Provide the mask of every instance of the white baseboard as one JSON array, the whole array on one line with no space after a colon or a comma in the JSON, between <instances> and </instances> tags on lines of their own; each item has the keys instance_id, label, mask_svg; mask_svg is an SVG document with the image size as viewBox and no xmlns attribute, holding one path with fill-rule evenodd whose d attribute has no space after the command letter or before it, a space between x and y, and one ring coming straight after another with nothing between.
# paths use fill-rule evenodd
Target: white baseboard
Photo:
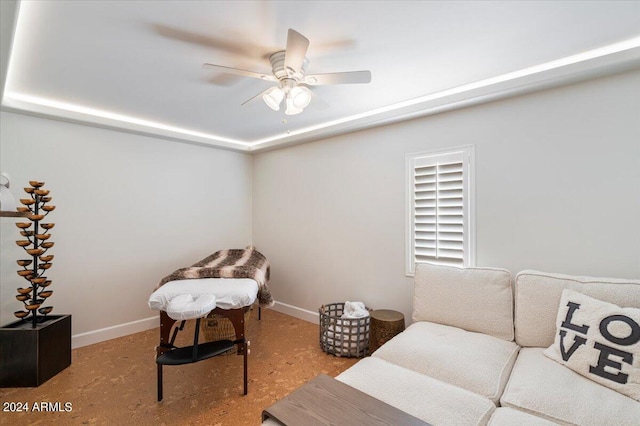
<instances>
[{"instance_id":1,"label":"white baseboard","mask_svg":"<svg viewBox=\"0 0 640 426\"><path fill-rule=\"evenodd\" d=\"M157 315L148 318L104 328L96 330L78 334L72 336L72 349L78 348L143 331L159 327L159 319ZM270 309L316 324L320 321L318 313L288 304L276 301L274 306Z\"/></svg>"},{"instance_id":2,"label":"white baseboard","mask_svg":"<svg viewBox=\"0 0 640 426\"><path fill-rule=\"evenodd\" d=\"M81 347L128 335L139 332L148 330L154 328L159 327L159 318L156 314L156 316L131 322L92 331L78 334L72 336L72 349Z\"/></svg>"},{"instance_id":3,"label":"white baseboard","mask_svg":"<svg viewBox=\"0 0 640 426\"><path fill-rule=\"evenodd\" d=\"M313 323L318 324L319 320L319 316L318 312L311 311L298 307L284 303L276 301L274 306L270 309L307 321Z\"/></svg>"}]
</instances>

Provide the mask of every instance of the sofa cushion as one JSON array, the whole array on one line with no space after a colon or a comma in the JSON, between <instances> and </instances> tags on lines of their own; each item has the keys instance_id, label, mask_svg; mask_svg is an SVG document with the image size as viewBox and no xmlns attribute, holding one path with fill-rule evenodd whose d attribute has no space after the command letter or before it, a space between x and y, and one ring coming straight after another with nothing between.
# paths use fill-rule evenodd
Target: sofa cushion
<instances>
[{"instance_id":1,"label":"sofa cushion","mask_svg":"<svg viewBox=\"0 0 640 426\"><path fill-rule=\"evenodd\" d=\"M490 426L550 426L557 425L557 423L546 420L540 417L529 414L523 411L518 410L506 407L500 407L495 410L488 424Z\"/></svg>"},{"instance_id":2,"label":"sofa cushion","mask_svg":"<svg viewBox=\"0 0 640 426\"><path fill-rule=\"evenodd\" d=\"M546 356L591 380L615 390L640 402L640 309L630 308L621 308L616 305L600 301L569 289L565 289L562 294L556 323L557 331L554 343L543 352Z\"/></svg>"},{"instance_id":3,"label":"sofa cushion","mask_svg":"<svg viewBox=\"0 0 640 426\"><path fill-rule=\"evenodd\" d=\"M373 356L471 391L483 396L497 403L505 386L519 349L515 343L484 334L466 331L459 328L423 321L410 325L406 330L396 336L374 352Z\"/></svg>"},{"instance_id":4,"label":"sofa cushion","mask_svg":"<svg viewBox=\"0 0 640 426\"><path fill-rule=\"evenodd\" d=\"M340 381L433 425L486 425L496 407L491 401L476 394L390 363L378 358L369 357L363 359L336 377Z\"/></svg>"},{"instance_id":5,"label":"sofa cushion","mask_svg":"<svg viewBox=\"0 0 640 426\"><path fill-rule=\"evenodd\" d=\"M637 426L640 415L640 403L630 398L592 381L564 367L543 355L543 348L522 348L520 352L500 402L503 406L519 409L555 422L588 425L596 425Z\"/></svg>"},{"instance_id":6,"label":"sofa cushion","mask_svg":"<svg viewBox=\"0 0 640 426\"><path fill-rule=\"evenodd\" d=\"M461 328L470 331L483 333L509 341L514 340L513 319L513 297L510 272L504 269L490 268L465 268L419 263L416 267L414 282L413 321L428 321Z\"/></svg>"},{"instance_id":7,"label":"sofa cushion","mask_svg":"<svg viewBox=\"0 0 640 426\"><path fill-rule=\"evenodd\" d=\"M548 347L553 343L556 332L556 318L562 292L566 287L597 299L625 307L640 308L640 280L631 280L585 277L556 274L527 270L517 274L515 281L515 340L521 347Z\"/></svg>"}]
</instances>

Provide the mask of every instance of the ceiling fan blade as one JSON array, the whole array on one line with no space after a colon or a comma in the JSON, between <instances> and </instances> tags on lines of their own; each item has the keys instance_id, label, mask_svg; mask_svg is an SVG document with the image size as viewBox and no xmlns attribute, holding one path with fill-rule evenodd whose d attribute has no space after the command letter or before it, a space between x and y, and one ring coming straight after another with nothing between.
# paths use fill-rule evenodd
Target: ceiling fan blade
<instances>
[{"instance_id":1,"label":"ceiling fan blade","mask_svg":"<svg viewBox=\"0 0 640 426\"><path fill-rule=\"evenodd\" d=\"M274 50L275 46L264 46L252 43L251 41L237 35L226 32L228 39L215 37L174 27L161 24L150 24L151 27L154 32L162 36L170 39L215 49L249 58L259 58L266 55Z\"/></svg>"},{"instance_id":2,"label":"ceiling fan blade","mask_svg":"<svg viewBox=\"0 0 640 426\"><path fill-rule=\"evenodd\" d=\"M309 44L309 40L301 34L292 29L288 29L287 43L284 64L286 70L295 73L300 73L304 62Z\"/></svg>"},{"instance_id":3,"label":"ceiling fan blade","mask_svg":"<svg viewBox=\"0 0 640 426\"><path fill-rule=\"evenodd\" d=\"M365 71L342 72L336 73L330 73L309 75L304 78L304 83L310 85L320 85L343 84L363 84L371 82L371 72L367 70Z\"/></svg>"},{"instance_id":4,"label":"ceiling fan blade","mask_svg":"<svg viewBox=\"0 0 640 426\"><path fill-rule=\"evenodd\" d=\"M310 106L316 109L323 110L327 110L330 106L330 105L316 93L313 91L311 91L312 97L312 99L310 103Z\"/></svg>"},{"instance_id":5,"label":"ceiling fan blade","mask_svg":"<svg viewBox=\"0 0 640 426\"><path fill-rule=\"evenodd\" d=\"M267 92L273 88L271 87L268 88L249 99L241 104L241 106L245 106L246 104L253 103L258 100L261 100L263 95Z\"/></svg>"},{"instance_id":6,"label":"ceiling fan blade","mask_svg":"<svg viewBox=\"0 0 640 426\"><path fill-rule=\"evenodd\" d=\"M206 69L215 69L226 73L240 75L242 76L256 78L268 81L278 81L274 76L270 74L266 74L235 68L206 63L202 67Z\"/></svg>"}]
</instances>

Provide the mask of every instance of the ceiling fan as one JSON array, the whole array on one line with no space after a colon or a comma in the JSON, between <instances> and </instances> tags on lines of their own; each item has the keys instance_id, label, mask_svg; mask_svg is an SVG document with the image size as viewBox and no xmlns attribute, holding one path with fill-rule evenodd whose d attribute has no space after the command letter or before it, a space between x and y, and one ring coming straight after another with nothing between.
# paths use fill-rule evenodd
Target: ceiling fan
<instances>
[{"instance_id":1,"label":"ceiling fan","mask_svg":"<svg viewBox=\"0 0 640 426\"><path fill-rule=\"evenodd\" d=\"M267 74L207 63L203 64L203 68L211 68L227 73L250 77L279 83L278 85L269 88L243 103L243 105L260 96L268 106L274 110L279 110L283 100L286 107L285 114L292 115L301 113L311 101L313 95L308 86L340 84L362 84L371 82L371 72L367 70L361 71L343 72L305 75L308 60L306 55L309 44L308 39L293 29L288 29L286 50L278 51L270 55L269 59L272 67L272 74Z\"/></svg>"}]
</instances>

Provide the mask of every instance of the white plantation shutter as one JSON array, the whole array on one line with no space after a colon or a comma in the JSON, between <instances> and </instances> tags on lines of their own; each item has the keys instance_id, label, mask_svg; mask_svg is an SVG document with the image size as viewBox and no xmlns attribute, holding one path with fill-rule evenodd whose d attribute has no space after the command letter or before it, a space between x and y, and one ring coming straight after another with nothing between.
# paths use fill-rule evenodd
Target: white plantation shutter
<instances>
[{"instance_id":1,"label":"white plantation shutter","mask_svg":"<svg viewBox=\"0 0 640 426\"><path fill-rule=\"evenodd\" d=\"M446 153L414 155L407 157L407 177L409 189L408 224L408 253L407 272L413 275L415 263L426 262L457 266L470 266L473 260L471 230L471 204L472 198L470 193L471 147Z\"/></svg>"}]
</instances>

